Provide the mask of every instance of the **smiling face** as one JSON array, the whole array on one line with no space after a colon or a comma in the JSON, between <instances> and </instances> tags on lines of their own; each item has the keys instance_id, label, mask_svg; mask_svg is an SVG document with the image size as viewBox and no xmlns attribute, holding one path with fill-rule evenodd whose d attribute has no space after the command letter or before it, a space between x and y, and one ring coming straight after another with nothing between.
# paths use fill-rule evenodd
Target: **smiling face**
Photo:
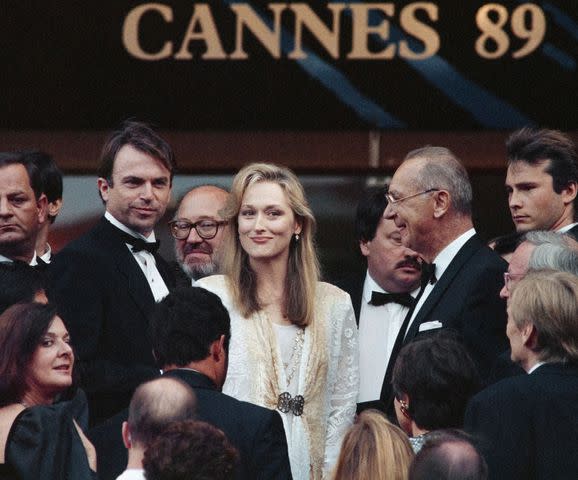
<instances>
[{"instance_id":1,"label":"smiling face","mask_svg":"<svg viewBox=\"0 0 578 480\"><path fill-rule=\"evenodd\" d=\"M418 254L412 250L402 245L401 235L393 220L382 218L378 224L375 236L372 240L365 242L360 242L360 248L363 255L367 258L369 274L383 289L391 293L408 292L418 287L421 273L420 266L417 260Z\"/></svg>"},{"instance_id":2,"label":"smiling face","mask_svg":"<svg viewBox=\"0 0 578 480\"><path fill-rule=\"evenodd\" d=\"M160 161L136 149L130 145L124 145L119 151L115 159L112 174L112 184L103 178L98 178L98 186L103 200L106 204L106 210L127 227L145 236L149 236L154 227L164 214L170 198L171 188L170 172Z\"/></svg>"},{"instance_id":3,"label":"smiling face","mask_svg":"<svg viewBox=\"0 0 578 480\"><path fill-rule=\"evenodd\" d=\"M403 245L424 256L430 251L430 243L432 231L435 227L432 195L436 192L431 192L411 197L394 204L390 202L387 206L384 213L384 218L393 220L400 233ZM389 192L394 199L403 199L424 190L415 182L423 165L423 159L416 158L404 161L395 173L390 183Z\"/></svg>"},{"instance_id":4,"label":"smiling face","mask_svg":"<svg viewBox=\"0 0 578 480\"><path fill-rule=\"evenodd\" d=\"M54 396L72 385L72 371L74 363L74 355L70 343L69 335L60 317L56 316L41 339L31 359L27 374L27 381L28 387L24 399L26 404L49 403Z\"/></svg>"},{"instance_id":5,"label":"smiling face","mask_svg":"<svg viewBox=\"0 0 578 480\"><path fill-rule=\"evenodd\" d=\"M29 262L33 256L37 232L41 224L45 221L46 209L46 198L43 194L37 201L31 185L26 168L20 164L12 164L0 168L0 253L13 259L21 259Z\"/></svg>"},{"instance_id":6,"label":"smiling face","mask_svg":"<svg viewBox=\"0 0 578 480\"><path fill-rule=\"evenodd\" d=\"M225 233L228 229L227 225L220 225L215 237L211 239L204 239L199 236L195 228L191 228L188 237L182 240L175 239L175 251L177 260L185 272L192 278L198 279L204 276L213 274L218 270L219 258L219 250ZM223 221L218 212L223 208L228 195L227 191L211 186L202 186L191 191L184 197L175 216L175 220L185 221L190 223L194 223L204 220Z\"/></svg>"},{"instance_id":7,"label":"smiling face","mask_svg":"<svg viewBox=\"0 0 578 480\"><path fill-rule=\"evenodd\" d=\"M550 160L545 160L534 165L520 160L509 164L505 183L511 215L517 231L522 232L534 230L556 230L573 222L573 200L576 195L575 188L565 189L558 193L554 192L553 177L545 171L550 165Z\"/></svg>"},{"instance_id":8,"label":"smiling face","mask_svg":"<svg viewBox=\"0 0 578 480\"><path fill-rule=\"evenodd\" d=\"M258 182L247 187L242 198L241 206L238 216L238 232L241 245L252 261L259 260L271 260L281 258L287 261L291 239L295 233L300 233L301 229L290 206L286 193L279 184L271 182Z\"/></svg>"}]
</instances>

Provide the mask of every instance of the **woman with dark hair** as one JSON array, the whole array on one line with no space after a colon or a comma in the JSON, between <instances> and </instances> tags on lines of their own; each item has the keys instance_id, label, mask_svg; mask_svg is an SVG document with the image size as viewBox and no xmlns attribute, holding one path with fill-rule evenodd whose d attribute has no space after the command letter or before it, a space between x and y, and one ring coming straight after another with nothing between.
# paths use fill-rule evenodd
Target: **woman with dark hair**
<instances>
[{"instance_id":1,"label":"woman with dark hair","mask_svg":"<svg viewBox=\"0 0 578 480\"><path fill-rule=\"evenodd\" d=\"M87 419L86 400L81 391L68 400L73 381L74 356L70 343L69 334L53 306L39 303L16 304L0 315L0 425L0 478L25 480L50 479L64 479L87 480L96 478L96 455L94 449L83 433L78 422L85 424Z\"/></svg>"},{"instance_id":2,"label":"woman with dark hair","mask_svg":"<svg viewBox=\"0 0 578 480\"><path fill-rule=\"evenodd\" d=\"M358 351L355 319L349 295L336 287L319 281L319 268L314 243L315 219L306 199L301 183L290 169L270 164L260 163L246 166L235 177L227 204L221 216L230 223L231 232L225 239L223 265L224 276L213 276L202 279L196 284L217 294L229 312L231 319L231 335L229 368L223 392L236 398L280 411L284 422L293 477L300 480L321 478L330 472L337 458L342 437L353 421L358 391Z\"/></svg>"},{"instance_id":3,"label":"woman with dark hair","mask_svg":"<svg viewBox=\"0 0 578 480\"><path fill-rule=\"evenodd\" d=\"M395 397L394 404L397 418L400 425L410 437L410 442L416 453L421 449L429 432L444 428L462 428L467 401L480 389L479 376L474 363L463 344L457 341L452 334L445 333L440 334L411 342L402 349L395 363L392 380Z\"/></svg>"}]
</instances>

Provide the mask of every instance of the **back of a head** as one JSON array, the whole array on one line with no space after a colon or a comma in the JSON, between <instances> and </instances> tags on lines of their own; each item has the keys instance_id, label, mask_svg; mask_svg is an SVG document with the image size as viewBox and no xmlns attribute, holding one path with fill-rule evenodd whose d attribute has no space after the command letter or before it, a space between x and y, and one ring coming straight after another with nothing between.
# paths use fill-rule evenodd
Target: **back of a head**
<instances>
[{"instance_id":1,"label":"back of a head","mask_svg":"<svg viewBox=\"0 0 578 480\"><path fill-rule=\"evenodd\" d=\"M234 478L235 465L239 458L238 453L221 430L207 423L198 421L184 421L171 424L154 440L144 454L143 463L145 474L147 480L229 480Z\"/></svg>"},{"instance_id":2,"label":"back of a head","mask_svg":"<svg viewBox=\"0 0 578 480\"><path fill-rule=\"evenodd\" d=\"M454 214L458 215L471 216L472 202L473 195L470 181L466 169L456 156L448 149L444 147L427 146L412 151L407 154L404 161L415 159L424 159L424 164L418 174L416 181L419 185L419 189L426 190L440 189L448 191L451 197L451 206Z\"/></svg>"},{"instance_id":3,"label":"back of a head","mask_svg":"<svg viewBox=\"0 0 578 480\"><path fill-rule=\"evenodd\" d=\"M34 301L36 295L44 291L44 281L41 273L32 267L23 262L0 262L0 314L4 312L8 307L17 303L30 302Z\"/></svg>"},{"instance_id":4,"label":"back of a head","mask_svg":"<svg viewBox=\"0 0 578 480\"><path fill-rule=\"evenodd\" d=\"M548 244L537 245L530 255L528 266L528 270L540 270L547 269L566 272L578 275L578 251L567 246Z\"/></svg>"},{"instance_id":5,"label":"back of a head","mask_svg":"<svg viewBox=\"0 0 578 480\"><path fill-rule=\"evenodd\" d=\"M431 435L415 458L409 470L409 480L486 480L488 476L488 469L485 461L473 444L470 437L465 433L455 430L441 430Z\"/></svg>"},{"instance_id":6,"label":"back of a head","mask_svg":"<svg viewBox=\"0 0 578 480\"><path fill-rule=\"evenodd\" d=\"M142 384L136 389L129 406L128 423L133 443L146 447L172 422L193 419L195 414L196 404L196 398L192 389L186 384L178 379L162 377Z\"/></svg>"},{"instance_id":7,"label":"back of a head","mask_svg":"<svg viewBox=\"0 0 578 480\"><path fill-rule=\"evenodd\" d=\"M360 414L343 439L340 454L334 472L333 480L364 480L370 478L374 480L406 480L408 469L414 454L406 434L398 427L390 423L382 413L376 410L366 410Z\"/></svg>"},{"instance_id":8,"label":"back of a head","mask_svg":"<svg viewBox=\"0 0 578 480\"><path fill-rule=\"evenodd\" d=\"M157 362L161 368L171 365L182 368L192 362L203 360L209 356L211 343L225 335L225 349L227 349L230 336L230 316L218 296L202 288L186 286L173 289L169 295L156 305L150 320L150 335Z\"/></svg>"},{"instance_id":9,"label":"back of a head","mask_svg":"<svg viewBox=\"0 0 578 480\"><path fill-rule=\"evenodd\" d=\"M406 394L409 398L408 414L419 427L428 431L444 428L458 428L462 426L467 402L479 390L480 380L476 367L465 346L455 336L448 332L441 332L437 334L411 342L402 348L395 364L392 379L393 388L397 395Z\"/></svg>"},{"instance_id":10,"label":"back of a head","mask_svg":"<svg viewBox=\"0 0 578 480\"><path fill-rule=\"evenodd\" d=\"M357 242L364 242L371 241L375 236L379 222L382 217L387 204L387 199L385 195L387 192L387 186L380 186L378 187L370 187L363 192L357 206L355 220L355 238Z\"/></svg>"}]
</instances>

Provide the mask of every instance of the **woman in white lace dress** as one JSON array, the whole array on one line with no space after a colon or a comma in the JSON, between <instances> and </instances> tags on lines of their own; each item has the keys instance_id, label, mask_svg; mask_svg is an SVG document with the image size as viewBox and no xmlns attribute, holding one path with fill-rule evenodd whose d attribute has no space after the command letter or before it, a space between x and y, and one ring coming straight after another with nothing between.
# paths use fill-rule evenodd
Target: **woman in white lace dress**
<instances>
[{"instance_id":1,"label":"woman in white lace dress","mask_svg":"<svg viewBox=\"0 0 578 480\"><path fill-rule=\"evenodd\" d=\"M329 474L338 456L341 439L354 419L358 386L358 350L356 325L349 295L332 285L318 281L319 269L313 241L315 221L297 177L288 169L270 164L253 164L243 168L235 177L230 197L222 215L232 228L223 248L223 269L226 275L204 278L196 284L219 295L230 314L232 335L229 353L229 369L223 391L234 397L280 411L286 431L293 477L297 480L320 479Z\"/></svg>"}]
</instances>

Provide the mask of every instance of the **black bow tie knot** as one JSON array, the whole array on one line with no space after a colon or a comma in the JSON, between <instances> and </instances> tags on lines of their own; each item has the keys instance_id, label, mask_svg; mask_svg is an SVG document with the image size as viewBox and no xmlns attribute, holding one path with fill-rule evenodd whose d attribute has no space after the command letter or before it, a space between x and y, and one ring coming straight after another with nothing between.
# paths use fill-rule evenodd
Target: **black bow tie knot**
<instances>
[{"instance_id":1,"label":"black bow tie knot","mask_svg":"<svg viewBox=\"0 0 578 480\"><path fill-rule=\"evenodd\" d=\"M143 239L135 237L119 229L117 229L124 242L130 244L132 247L132 252L135 253L145 250L154 255L158 250L160 246L160 241L148 242Z\"/></svg>"},{"instance_id":2,"label":"black bow tie knot","mask_svg":"<svg viewBox=\"0 0 578 480\"><path fill-rule=\"evenodd\" d=\"M386 293L374 291L373 290L371 299L369 303L375 306L380 306L384 305L388 303L397 303L408 308L412 308L416 300L408 293Z\"/></svg>"},{"instance_id":3,"label":"black bow tie knot","mask_svg":"<svg viewBox=\"0 0 578 480\"><path fill-rule=\"evenodd\" d=\"M421 281L422 288L426 286L429 283L433 285L438 281L435 274L436 268L435 262L430 264L424 261L421 267L422 272Z\"/></svg>"}]
</instances>

